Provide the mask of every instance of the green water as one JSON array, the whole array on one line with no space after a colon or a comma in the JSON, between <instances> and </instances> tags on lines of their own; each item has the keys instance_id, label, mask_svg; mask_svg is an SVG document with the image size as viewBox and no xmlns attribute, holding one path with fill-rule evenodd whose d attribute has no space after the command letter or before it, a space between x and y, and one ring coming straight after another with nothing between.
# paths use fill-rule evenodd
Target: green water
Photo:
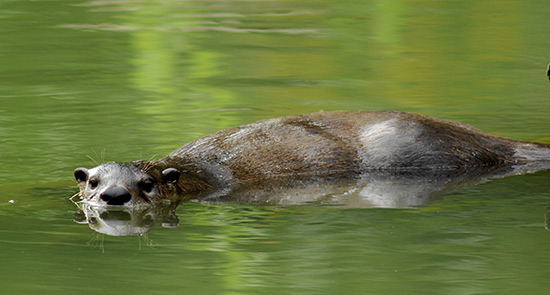
<instances>
[{"instance_id":1,"label":"green water","mask_svg":"<svg viewBox=\"0 0 550 295\"><path fill-rule=\"evenodd\" d=\"M222 129L265 118L323 110L352 109L391 109L415 112L467 123L492 134L550 143L550 85L544 72L549 61L550 4L543 1L153 1L44 1L0 0L0 288L2 294L546 294L550 288L550 232L546 229L550 203L550 172L510 177L451 192L444 199L411 209L355 209L330 206L273 207L187 203L177 208L178 228L155 228L143 236L118 237L103 235L72 221L76 208L68 199L77 190L71 174L74 168L108 160L121 161L162 157L192 139Z\"/></svg>"}]
</instances>

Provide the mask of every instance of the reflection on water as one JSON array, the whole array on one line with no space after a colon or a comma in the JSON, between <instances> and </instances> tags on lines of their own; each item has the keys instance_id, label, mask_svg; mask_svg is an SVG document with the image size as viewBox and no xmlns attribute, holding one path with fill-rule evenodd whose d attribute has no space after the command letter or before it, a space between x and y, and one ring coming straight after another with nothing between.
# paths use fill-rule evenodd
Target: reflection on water
<instances>
[{"instance_id":1,"label":"reflection on water","mask_svg":"<svg viewBox=\"0 0 550 295\"><path fill-rule=\"evenodd\" d=\"M336 175L332 178L320 177L307 177L277 178L266 184L241 187L224 195L197 200L206 204L253 204L268 206L330 205L345 208L414 208L442 198L446 195L464 186L475 185L494 179L525 172L524 168L507 168L455 170L403 171L399 173L393 172L377 172L365 173L353 179L343 178ZM127 208L114 206L96 207L80 202L76 205L80 208L73 219L78 223L87 224L94 230L101 233L114 236L141 235L156 227L176 227L178 223L174 206L164 207Z\"/></svg>"},{"instance_id":2,"label":"reflection on water","mask_svg":"<svg viewBox=\"0 0 550 295\"><path fill-rule=\"evenodd\" d=\"M115 208L95 207L82 203L77 203L79 209L74 216L74 221L81 224L88 224L90 228L100 233L115 236L142 235L146 233L153 227L167 227L165 228L177 227L179 222L173 207L165 207L159 206L152 208L137 209L123 208Z\"/></svg>"}]
</instances>

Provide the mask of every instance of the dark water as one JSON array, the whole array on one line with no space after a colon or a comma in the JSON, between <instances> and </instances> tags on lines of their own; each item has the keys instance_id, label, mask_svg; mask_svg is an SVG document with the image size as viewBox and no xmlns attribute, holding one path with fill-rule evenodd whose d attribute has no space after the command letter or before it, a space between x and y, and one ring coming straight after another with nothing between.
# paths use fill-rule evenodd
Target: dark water
<instances>
[{"instance_id":1,"label":"dark water","mask_svg":"<svg viewBox=\"0 0 550 295\"><path fill-rule=\"evenodd\" d=\"M550 203L550 172L543 172L500 179L451 192L443 199L410 209L360 209L312 205L283 207L186 203L177 209L178 227L159 227L139 236L107 236L73 221L77 208L68 198L77 191L71 174L75 167L93 165L93 161L146 159L164 156L184 143L214 131L265 118L323 110L350 109L391 109L415 112L471 124L492 134L550 143L550 85L544 71L550 59L548 36L550 5L543 1L76 1L5 1L0 1L0 286L2 294L144 294L545 294L550 287L550 233L547 229Z\"/></svg>"}]
</instances>

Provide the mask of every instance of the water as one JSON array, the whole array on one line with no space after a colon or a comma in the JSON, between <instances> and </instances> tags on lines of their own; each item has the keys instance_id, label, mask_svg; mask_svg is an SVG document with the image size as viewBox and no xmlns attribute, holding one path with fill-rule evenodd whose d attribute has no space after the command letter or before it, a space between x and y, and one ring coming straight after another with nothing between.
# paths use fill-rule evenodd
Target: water
<instances>
[{"instance_id":1,"label":"water","mask_svg":"<svg viewBox=\"0 0 550 295\"><path fill-rule=\"evenodd\" d=\"M298 113L343 109L391 109L415 112L470 124L492 134L550 143L549 84L544 72L549 61L547 32L550 5L542 1L77 1L16 1L0 1L0 285L3 294L147 293L156 294L531 294L543 294L549 289L550 235L547 229L550 203L549 172L504 178L450 192L445 198L411 209L357 209L334 206L268 206L184 204L177 209L178 227L154 228L142 236L106 236L72 220L78 208L68 200L76 191L71 171L78 166L92 166L94 161L148 159L164 156L182 144L208 133L256 120Z\"/></svg>"}]
</instances>

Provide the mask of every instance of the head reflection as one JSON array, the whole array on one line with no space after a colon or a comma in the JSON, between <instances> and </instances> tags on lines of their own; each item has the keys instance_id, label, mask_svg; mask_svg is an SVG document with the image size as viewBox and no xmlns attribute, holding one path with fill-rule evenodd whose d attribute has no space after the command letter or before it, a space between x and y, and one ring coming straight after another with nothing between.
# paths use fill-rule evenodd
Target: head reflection
<instances>
[{"instance_id":1,"label":"head reflection","mask_svg":"<svg viewBox=\"0 0 550 295\"><path fill-rule=\"evenodd\" d=\"M92 229L100 233L112 236L120 236L143 235L155 227L177 227L179 223L173 207L163 207L133 208L103 207L93 206L83 203L78 203L79 210L74 214L74 221L80 224L86 224Z\"/></svg>"}]
</instances>

